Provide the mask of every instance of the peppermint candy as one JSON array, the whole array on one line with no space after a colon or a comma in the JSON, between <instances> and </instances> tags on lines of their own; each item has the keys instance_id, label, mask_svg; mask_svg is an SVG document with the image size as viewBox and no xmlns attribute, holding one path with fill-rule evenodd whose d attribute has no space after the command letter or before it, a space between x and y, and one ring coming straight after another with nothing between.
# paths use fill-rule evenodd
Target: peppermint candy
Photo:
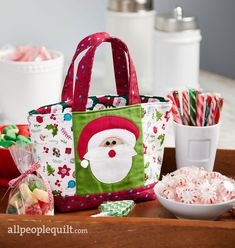
<instances>
[{"instance_id":1,"label":"peppermint candy","mask_svg":"<svg viewBox=\"0 0 235 248\"><path fill-rule=\"evenodd\" d=\"M235 181L225 176L218 172L206 172L203 168L193 167L183 167L163 177L162 182L163 186L161 194L164 198L188 204L212 204L226 202L235 199Z\"/></svg>"},{"instance_id":2,"label":"peppermint candy","mask_svg":"<svg viewBox=\"0 0 235 248\"><path fill-rule=\"evenodd\" d=\"M209 189L207 190L206 190L202 193L201 194L200 199L202 204L210 204L217 203L218 201L218 200L217 196L216 191L214 191Z\"/></svg>"},{"instance_id":3,"label":"peppermint candy","mask_svg":"<svg viewBox=\"0 0 235 248\"><path fill-rule=\"evenodd\" d=\"M187 204L193 204L198 202L199 194L200 193L196 190L191 188L187 188L186 186L182 188L178 190L177 189L177 194L179 201Z\"/></svg>"},{"instance_id":4,"label":"peppermint candy","mask_svg":"<svg viewBox=\"0 0 235 248\"><path fill-rule=\"evenodd\" d=\"M234 197L235 186L231 181L227 180L226 180L222 182L221 185L221 190L222 194L226 197Z\"/></svg>"},{"instance_id":5,"label":"peppermint candy","mask_svg":"<svg viewBox=\"0 0 235 248\"><path fill-rule=\"evenodd\" d=\"M174 200L175 196L174 189L169 187L166 187L162 192L163 196L167 199L170 199Z\"/></svg>"}]
</instances>

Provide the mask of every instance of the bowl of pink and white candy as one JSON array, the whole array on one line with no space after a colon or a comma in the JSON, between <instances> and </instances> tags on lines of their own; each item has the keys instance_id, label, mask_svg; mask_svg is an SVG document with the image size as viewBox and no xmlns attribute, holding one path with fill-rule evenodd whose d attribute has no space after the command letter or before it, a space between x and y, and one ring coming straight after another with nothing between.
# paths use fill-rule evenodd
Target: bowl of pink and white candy
<instances>
[{"instance_id":1,"label":"bowl of pink and white candy","mask_svg":"<svg viewBox=\"0 0 235 248\"><path fill-rule=\"evenodd\" d=\"M206 172L203 168L193 167L183 167L163 177L163 178L154 188L157 198L162 205L180 219L201 219L214 220L235 206L235 182L234 180L223 175L218 172Z\"/></svg>"},{"instance_id":2,"label":"bowl of pink and white candy","mask_svg":"<svg viewBox=\"0 0 235 248\"><path fill-rule=\"evenodd\" d=\"M49 100L52 102L56 102L60 101L61 87L62 87L63 71L64 57L61 52L49 49L44 46L41 47L21 45L11 49L0 49L0 88L1 92L0 99L1 113L2 117L6 122L15 123L27 123L27 113L36 106L44 105Z\"/></svg>"}]
</instances>

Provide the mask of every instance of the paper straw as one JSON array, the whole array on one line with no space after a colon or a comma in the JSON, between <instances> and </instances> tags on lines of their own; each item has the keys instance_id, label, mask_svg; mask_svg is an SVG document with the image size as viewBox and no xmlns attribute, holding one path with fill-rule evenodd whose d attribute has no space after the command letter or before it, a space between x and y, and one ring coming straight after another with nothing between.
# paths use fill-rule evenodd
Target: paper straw
<instances>
[{"instance_id":1,"label":"paper straw","mask_svg":"<svg viewBox=\"0 0 235 248\"><path fill-rule=\"evenodd\" d=\"M190 110L190 125L195 126L196 124L196 90L192 89L189 89L189 94Z\"/></svg>"},{"instance_id":2,"label":"paper straw","mask_svg":"<svg viewBox=\"0 0 235 248\"><path fill-rule=\"evenodd\" d=\"M198 93L197 96L196 102L197 106L196 113L196 126L202 126L204 125L205 111L205 103L204 105L205 96L204 94Z\"/></svg>"},{"instance_id":3,"label":"paper straw","mask_svg":"<svg viewBox=\"0 0 235 248\"><path fill-rule=\"evenodd\" d=\"M173 93L168 94L167 96L172 102L172 112L174 120L176 123L182 124L182 120L176 104L175 100L173 96Z\"/></svg>"},{"instance_id":4,"label":"paper straw","mask_svg":"<svg viewBox=\"0 0 235 248\"><path fill-rule=\"evenodd\" d=\"M183 113L183 122L185 125L189 125L190 118L189 109L189 96L187 91L183 91L182 93L182 97Z\"/></svg>"}]
</instances>

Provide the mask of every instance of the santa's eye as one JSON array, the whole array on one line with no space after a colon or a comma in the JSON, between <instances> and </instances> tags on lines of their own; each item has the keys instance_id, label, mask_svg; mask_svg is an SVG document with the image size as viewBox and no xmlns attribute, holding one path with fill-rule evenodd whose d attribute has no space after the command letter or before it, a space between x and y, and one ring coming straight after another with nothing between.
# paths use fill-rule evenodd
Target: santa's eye
<instances>
[{"instance_id":1,"label":"santa's eye","mask_svg":"<svg viewBox=\"0 0 235 248\"><path fill-rule=\"evenodd\" d=\"M112 141L112 143L114 146L117 142L116 141Z\"/></svg>"},{"instance_id":2,"label":"santa's eye","mask_svg":"<svg viewBox=\"0 0 235 248\"><path fill-rule=\"evenodd\" d=\"M110 144L109 140L108 142L107 140L106 145L109 146Z\"/></svg>"}]
</instances>

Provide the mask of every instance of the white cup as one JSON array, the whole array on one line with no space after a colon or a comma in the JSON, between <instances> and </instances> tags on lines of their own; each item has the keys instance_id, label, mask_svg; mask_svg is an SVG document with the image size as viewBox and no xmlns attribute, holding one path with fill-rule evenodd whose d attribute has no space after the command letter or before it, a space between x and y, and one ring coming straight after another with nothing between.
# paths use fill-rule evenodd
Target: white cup
<instances>
[{"instance_id":1,"label":"white cup","mask_svg":"<svg viewBox=\"0 0 235 248\"><path fill-rule=\"evenodd\" d=\"M17 62L4 59L7 54L13 52L10 50L5 53L0 53L0 115L3 123L7 122L10 123L27 123L28 112L33 109L38 108L42 106L60 101L60 96L61 92L63 75L64 57L62 53L57 51L51 50L54 59L44 61L24 62Z\"/></svg>"},{"instance_id":2,"label":"white cup","mask_svg":"<svg viewBox=\"0 0 235 248\"><path fill-rule=\"evenodd\" d=\"M176 155L176 159L177 169L183 167L187 166L191 166L204 167L204 169L210 172L213 171L214 164L219 137L220 127L220 123L216 124L217 125L199 127L197 126L190 126L179 124L174 121L175 139Z\"/></svg>"}]
</instances>

